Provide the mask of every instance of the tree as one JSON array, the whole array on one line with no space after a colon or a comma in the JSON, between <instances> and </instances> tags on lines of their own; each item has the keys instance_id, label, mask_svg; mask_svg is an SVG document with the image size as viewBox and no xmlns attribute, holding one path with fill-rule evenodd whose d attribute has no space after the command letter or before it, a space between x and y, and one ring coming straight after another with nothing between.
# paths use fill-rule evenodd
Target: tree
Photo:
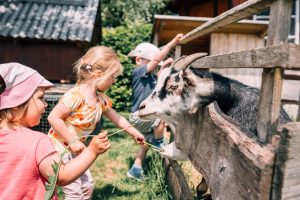
<instances>
[{"instance_id":1,"label":"tree","mask_svg":"<svg viewBox=\"0 0 300 200\"><path fill-rule=\"evenodd\" d=\"M171 0L132 0L128 1L118 0L102 0L101 3L102 9L101 13L102 19L102 27L115 27L123 25L136 24L151 23L153 18L153 14L160 14L169 12L165 10L166 6Z\"/></svg>"}]
</instances>

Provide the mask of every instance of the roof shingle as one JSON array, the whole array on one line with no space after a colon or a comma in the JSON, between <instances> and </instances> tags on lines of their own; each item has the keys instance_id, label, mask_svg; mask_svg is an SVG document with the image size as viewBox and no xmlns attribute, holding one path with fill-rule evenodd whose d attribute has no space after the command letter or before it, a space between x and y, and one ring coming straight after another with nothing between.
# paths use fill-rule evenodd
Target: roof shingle
<instances>
[{"instance_id":1,"label":"roof shingle","mask_svg":"<svg viewBox=\"0 0 300 200\"><path fill-rule=\"evenodd\" d=\"M10 0L6 1L0 0L0 36L5 37L21 38L38 39L53 40L76 41L85 41L90 42L91 40L98 8L99 0L56 0Z\"/></svg>"}]
</instances>

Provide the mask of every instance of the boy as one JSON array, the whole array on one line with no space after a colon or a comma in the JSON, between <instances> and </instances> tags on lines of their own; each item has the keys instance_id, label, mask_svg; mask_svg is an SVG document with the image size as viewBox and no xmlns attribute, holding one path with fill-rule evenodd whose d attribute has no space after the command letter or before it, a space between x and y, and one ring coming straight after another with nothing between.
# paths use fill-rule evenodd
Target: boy
<instances>
[{"instance_id":1,"label":"boy","mask_svg":"<svg viewBox=\"0 0 300 200\"><path fill-rule=\"evenodd\" d=\"M149 43L142 43L136 46L136 48L128 54L129 57L134 58L136 66L133 72L132 79L132 106L131 113L129 117L129 121L134 124L137 129L146 136L145 138L146 140L159 148L163 147L165 143L163 135L164 127L164 123L161 119L149 120L143 120L139 118L138 114L138 110L141 102L147 98L151 93L155 87L156 83L157 77L153 72L161 64L161 68L157 75L161 72L161 70L173 61L173 59L169 59L162 63L162 61L171 49L177 45L184 34L177 34L173 39L160 50L154 45ZM136 156L134 163L130 169L127 173L128 177L143 181L144 177L142 168L142 164L148 150L148 148L144 146L141 146Z\"/></svg>"}]
</instances>

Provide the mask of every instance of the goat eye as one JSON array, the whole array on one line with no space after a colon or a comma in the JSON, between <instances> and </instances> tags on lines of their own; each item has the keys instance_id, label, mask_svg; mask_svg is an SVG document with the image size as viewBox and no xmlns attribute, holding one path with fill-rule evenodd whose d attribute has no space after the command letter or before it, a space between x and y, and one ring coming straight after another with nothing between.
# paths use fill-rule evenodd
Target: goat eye
<instances>
[{"instance_id":1,"label":"goat eye","mask_svg":"<svg viewBox=\"0 0 300 200\"><path fill-rule=\"evenodd\" d=\"M184 80L185 80L185 84L188 86L195 86L195 85L189 78L185 77Z\"/></svg>"},{"instance_id":2,"label":"goat eye","mask_svg":"<svg viewBox=\"0 0 300 200\"><path fill-rule=\"evenodd\" d=\"M186 81L188 85L192 85L192 83L188 78L187 81Z\"/></svg>"},{"instance_id":3,"label":"goat eye","mask_svg":"<svg viewBox=\"0 0 300 200\"><path fill-rule=\"evenodd\" d=\"M174 90L178 88L178 86L176 84L174 87L174 85L169 88L173 90Z\"/></svg>"}]
</instances>

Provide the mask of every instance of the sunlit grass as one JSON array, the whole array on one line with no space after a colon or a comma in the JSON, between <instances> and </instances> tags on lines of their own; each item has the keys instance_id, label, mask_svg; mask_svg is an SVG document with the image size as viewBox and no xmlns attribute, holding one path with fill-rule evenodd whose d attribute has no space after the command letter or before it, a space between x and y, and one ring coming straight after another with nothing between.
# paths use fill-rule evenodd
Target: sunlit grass
<instances>
[{"instance_id":1,"label":"sunlit grass","mask_svg":"<svg viewBox=\"0 0 300 200\"><path fill-rule=\"evenodd\" d=\"M149 150L148 154L143 166L146 177L146 181L142 182L127 178L126 174L133 162L137 151L140 145L135 144L132 138L124 132L113 135L110 139L112 146L105 154L99 156L92 166L91 169L95 185L93 196L93 199L99 199L103 200L110 199L126 200L129 199L133 200L150 199L155 199L164 200L171 199L165 178L165 173L162 164L162 159L158 156L156 152ZM104 121L104 129L108 131L109 134L114 132L119 129L112 128L113 126L110 122Z\"/></svg>"}]
</instances>

